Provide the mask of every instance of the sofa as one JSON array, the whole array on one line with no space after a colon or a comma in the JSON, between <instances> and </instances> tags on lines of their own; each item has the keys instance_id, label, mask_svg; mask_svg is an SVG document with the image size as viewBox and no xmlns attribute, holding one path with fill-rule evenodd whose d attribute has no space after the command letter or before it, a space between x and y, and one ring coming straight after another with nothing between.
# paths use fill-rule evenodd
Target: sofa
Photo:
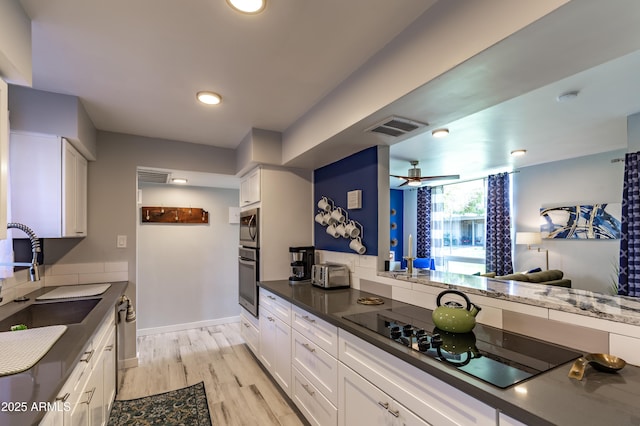
<instances>
[{"instance_id":1,"label":"sofa","mask_svg":"<svg viewBox=\"0 0 640 426\"><path fill-rule=\"evenodd\" d=\"M515 281L549 285L571 288L571 280L569 279L563 278L563 272L559 270L548 270L544 271L523 273L516 273L497 277L495 272L486 273L481 275L489 278L493 278L501 280L510 280Z\"/></svg>"}]
</instances>

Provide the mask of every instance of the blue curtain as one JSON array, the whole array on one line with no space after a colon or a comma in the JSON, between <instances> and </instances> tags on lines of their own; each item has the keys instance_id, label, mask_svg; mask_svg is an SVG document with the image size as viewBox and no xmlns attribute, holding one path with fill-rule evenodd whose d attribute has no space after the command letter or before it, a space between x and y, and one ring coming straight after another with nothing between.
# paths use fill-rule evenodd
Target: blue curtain
<instances>
[{"instance_id":1,"label":"blue curtain","mask_svg":"<svg viewBox=\"0 0 640 426\"><path fill-rule=\"evenodd\" d=\"M431 187L422 187L417 190L417 236L416 240L417 246L417 252L416 254L418 258L431 258Z\"/></svg>"},{"instance_id":2,"label":"blue curtain","mask_svg":"<svg viewBox=\"0 0 640 426\"><path fill-rule=\"evenodd\" d=\"M512 250L511 239L509 177L509 173L502 173L488 176L487 191L486 226L486 272L496 272L497 275L504 275L513 273Z\"/></svg>"},{"instance_id":3,"label":"blue curtain","mask_svg":"<svg viewBox=\"0 0 640 426\"><path fill-rule=\"evenodd\" d=\"M620 261L618 287L618 294L627 296L640 297L640 163L640 153L628 153L625 157L625 165L623 189L620 252Z\"/></svg>"}]
</instances>

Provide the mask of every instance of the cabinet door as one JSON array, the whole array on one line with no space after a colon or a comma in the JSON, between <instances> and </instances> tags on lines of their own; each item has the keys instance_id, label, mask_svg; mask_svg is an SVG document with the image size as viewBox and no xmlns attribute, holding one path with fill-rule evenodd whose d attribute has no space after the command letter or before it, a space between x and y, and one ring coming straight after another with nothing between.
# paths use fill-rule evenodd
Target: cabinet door
<instances>
[{"instance_id":1,"label":"cabinet door","mask_svg":"<svg viewBox=\"0 0 640 426\"><path fill-rule=\"evenodd\" d=\"M90 426L101 426L104 422L105 418L104 397L103 365L105 356L105 352L101 352L89 379L87 386L87 391L89 416Z\"/></svg>"},{"instance_id":2,"label":"cabinet door","mask_svg":"<svg viewBox=\"0 0 640 426\"><path fill-rule=\"evenodd\" d=\"M62 158L63 177L62 188L62 221L63 237L75 237L86 236L86 212L87 162L77 150L65 139L64 144Z\"/></svg>"},{"instance_id":3,"label":"cabinet door","mask_svg":"<svg viewBox=\"0 0 640 426\"><path fill-rule=\"evenodd\" d=\"M9 134L8 111L8 87L5 81L0 78L0 239L6 239L7 235L7 206L8 196L7 177L9 150Z\"/></svg>"},{"instance_id":4,"label":"cabinet door","mask_svg":"<svg viewBox=\"0 0 640 426\"><path fill-rule=\"evenodd\" d=\"M51 410L53 411L48 411L45 415L43 419L39 424L39 426L64 426L64 413L61 411L57 411Z\"/></svg>"},{"instance_id":5,"label":"cabinet door","mask_svg":"<svg viewBox=\"0 0 640 426\"><path fill-rule=\"evenodd\" d=\"M339 415L339 425L343 426L360 425L415 426L430 426L427 422L417 416L378 388L341 363L339 377L341 389L341 395Z\"/></svg>"},{"instance_id":6,"label":"cabinet door","mask_svg":"<svg viewBox=\"0 0 640 426\"><path fill-rule=\"evenodd\" d=\"M116 394L116 373L117 363L115 346L116 332L114 327L106 341L103 351L103 377L104 399L103 403L104 407L104 419L107 420Z\"/></svg>"},{"instance_id":7,"label":"cabinet door","mask_svg":"<svg viewBox=\"0 0 640 426\"><path fill-rule=\"evenodd\" d=\"M340 397L338 415L338 426L364 425L371 426L390 426L393 420L387 411L393 401L389 396L344 365L340 363L339 368L339 375Z\"/></svg>"},{"instance_id":8,"label":"cabinet door","mask_svg":"<svg viewBox=\"0 0 640 426\"><path fill-rule=\"evenodd\" d=\"M273 363L274 365L274 378L288 396L291 396L291 327L282 321L276 318L274 322L275 336L275 343Z\"/></svg>"},{"instance_id":9,"label":"cabinet door","mask_svg":"<svg viewBox=\"0 0 640 426\"><path fill-rule=\"evenodd\" d=\"M246 206L260 201L260 193L261 189L260 187L261 183L260 178L260 169L256 169L242 179L240 187L240 206Z\"/></svg>"},{"instance_id":10,"label":"cabinet door","mask_svg":"<svg viewBox=\"0 0 640 426\"><path fill-rule=\"evenodd\" d=\"M259 315L260 335L260 354L259 359L267 370L271 373L273 373L274 366L273 364L276 351L275 344L275 338L276 334L275 325L276 318L269 310L262 308Z\"/></svg>"}]
</instances>

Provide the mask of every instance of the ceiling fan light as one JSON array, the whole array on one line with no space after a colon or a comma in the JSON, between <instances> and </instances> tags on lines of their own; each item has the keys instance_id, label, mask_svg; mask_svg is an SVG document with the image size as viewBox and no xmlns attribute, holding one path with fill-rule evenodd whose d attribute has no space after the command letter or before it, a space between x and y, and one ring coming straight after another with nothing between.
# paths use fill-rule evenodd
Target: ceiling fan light
<instances>
[{"instance_id":1,"label":"ceiling fan light","mask_svg":"<svg viewBox=\"0 0 640 426\"><path fill-rule=\"evenodd\" d=\"M436 129L432 131L432 136L436 138L441 138L445 137L449 135L449 130L445 128L440 128L442 129Z\"/></svg>"},{"instance_id":2,"label":"ceiling fan light","mask_svg":"<svg viewBox=\"0 0 640 426\"><path fill-rule=\"evenodd\" d=\"M523 156L525 155L527 151L524 149L517 149L519 150L515 150L511 151L510 155L514 157L518 157Z\"/></svg>"},{"instance_id":3,"label":"ceiling fan light","mask_svg":"<svg viewBox=\"0 0 640 426\"><path fill-rule=\"evenodd\" d=\"M410 186L414 187L421 186L421 182L417 180L410 180L407 185Z\"/></svg>"},{"instance_id":4,"label":"ceiling fan light","mask_svg":"<svg viewBox=\"0 0 640 426\"><path fill-rule=\"evenodd\" d=\"M197 93L197 99L202 103L209 105L217 105L221 103L222 99L222 97L218 94L214 92L208 91L201 91Z\"/></svg>"},{"instance_id":5,"label":"ceiling fan light","mask_svg":"<svg viewBox=\"0 0 640 426\"><path fill-rule=\"evenodd\" d=\"M266 5L266 0L227 0L228 5L234 9L242 13L249 14L257 14L261 12L265 9Z\"/></svg>"}]
</instances>

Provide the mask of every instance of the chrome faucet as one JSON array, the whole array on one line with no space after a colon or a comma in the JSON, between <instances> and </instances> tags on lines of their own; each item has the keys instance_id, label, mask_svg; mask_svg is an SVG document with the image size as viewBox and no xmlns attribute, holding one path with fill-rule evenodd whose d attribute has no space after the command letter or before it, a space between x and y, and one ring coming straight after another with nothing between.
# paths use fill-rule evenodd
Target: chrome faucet
<instances>
[{"instance_id":1,"label":"chrome faucet","mask_svg":"<svg viewBox=\"0 0 640 426\"><path fill-rule=\"evenodd\" d=\"M32 259L31 263L25 262L2 263L0 266L29 266L29 271L30 281L40 281L40 276L38 266L38 255L41 251L40 243L38 238L34 232L28 226L18 223L8 223L7 226L8 229L12 228L21 230L28 235L31 243L32 251Z\"/></svg>"}]
</instances>

